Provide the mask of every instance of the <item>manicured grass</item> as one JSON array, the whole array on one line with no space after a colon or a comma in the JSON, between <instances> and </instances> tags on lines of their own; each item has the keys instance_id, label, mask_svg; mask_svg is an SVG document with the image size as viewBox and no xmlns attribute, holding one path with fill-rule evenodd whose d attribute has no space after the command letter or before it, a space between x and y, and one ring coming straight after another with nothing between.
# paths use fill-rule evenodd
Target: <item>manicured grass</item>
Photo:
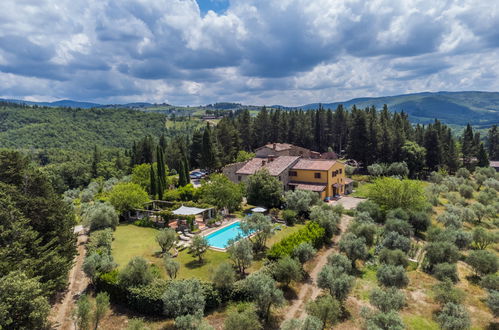
<instances>
[{"instance_id":1,"label":"manicured grass","mask_svg":"<svg viewBox=\"0 0 499 330\"><path fill-rule=\"evenodd\" d=\"M158 231L157 229L151 228L139 227L132 224L122 224L124 225L119 225L114 233L114 240L112 246L112 253L115 261L120 269L124 267L133 256L141 256L156 264L161 269L163 269L161 258L154 257L156 253L160 252L160 248L155 239Z\"/></svg>"},{"instance_id":2,"label":"manicured grass","mask_svg":"<svg viewBox=\"0 0 499 330\"><path fill-rule=\"evenodd\" d=\"M112 252L114 260L118 263L119 269L123 268L133 256L142 256L154 264L160 269L163 276L167 277L165 270L164 270L162 257L159 255L160 249L155 239L158 229L139 227L132 224L124 224L118 226L114 234L114 240L112 246ZM197 259L188 254L188 248L179 253L176 259L181 264L180 269L178 274L178 278L187 278L196 277L202 280L209 280L213 270L222 262L228 261L228 257L227 253L210 250L208 250L204 256L204 260L201 265Z\"/></svg>"},{"instance_id":3,"label":"manicured grass","mask_svg":"<svg viewBox=\"0 0 499 330\"><path fill-rule=\"evenodd\" d=\"M187 249L180 252L176 259L180 264L180 269L177 278L191 278L195 277L201 280L210 280L211 275L216 268L223 262L230 262L228 258L228 254L223 252L214 251L209 249L205 254L203 258L203 263L199 263L197 258L194 258L189 254Z\"/></svg>"}]
</instances>

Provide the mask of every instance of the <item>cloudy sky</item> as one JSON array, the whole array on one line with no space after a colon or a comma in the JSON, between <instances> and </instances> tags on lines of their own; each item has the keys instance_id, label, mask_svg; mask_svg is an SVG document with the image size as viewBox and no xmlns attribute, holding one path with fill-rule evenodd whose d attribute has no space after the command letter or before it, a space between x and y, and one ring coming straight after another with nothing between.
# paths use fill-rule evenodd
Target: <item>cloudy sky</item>
<instances>
[{"instance_id":1,"label":"cloudy sky","mask_svg":"<svg viewBox=\"0 0 499 330\"><path fill-rule=\"evenodd\" d=\"M240 102L247 104L270 104L298 105L315 102L340 101L356 97L391 95L411 92L473 90L499 91L499 1L494 0L181 0L0 0L0 97L45 101L68 99L109 103L144 101L194 105L225 101Z\"/></svg>"}]
</instances>

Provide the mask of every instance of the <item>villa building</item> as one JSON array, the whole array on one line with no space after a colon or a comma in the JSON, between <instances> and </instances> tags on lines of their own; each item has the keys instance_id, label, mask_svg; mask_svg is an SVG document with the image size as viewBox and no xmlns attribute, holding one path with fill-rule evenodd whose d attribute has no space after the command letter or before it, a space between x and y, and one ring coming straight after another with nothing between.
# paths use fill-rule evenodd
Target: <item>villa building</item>
<instances>
[{"instance_id":1,"label":"villa building","mask_svg":"<svg viewBox=\"0 0 499 330\"><path fill-rule=\"evenodd\" d=\"M332 153L322 154L307 149L284 143L273 143L256 149L256 157L248 161L230 164L224 167L222 171L231 181L238 183L246 181L249 176L262 169L268 170L270 174L282 182L284 190L293 190L297 189L313 191L318 193L322 199L330 198L336 196L351 193L353 186L353 181L345 177L345 164L332 158L336 158L336 154Z\"/></svg>"}]
</instances>

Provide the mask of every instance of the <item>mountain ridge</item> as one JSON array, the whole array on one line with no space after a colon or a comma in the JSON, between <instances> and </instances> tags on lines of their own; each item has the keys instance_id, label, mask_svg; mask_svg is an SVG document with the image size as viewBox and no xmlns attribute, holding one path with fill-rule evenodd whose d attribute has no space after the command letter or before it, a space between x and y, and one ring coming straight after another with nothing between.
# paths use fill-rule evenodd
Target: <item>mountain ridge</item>
<instances>
[{"instance_id":1,"label":"mountain ridge","mask_svg":"<svg viewBox=\"0 0 499 330\"><path fill-rule=\"evenodd\" d=\"M386 103L390 111L399 112L403 111L409 114L412 122L426 123L431 122L436 118L448 124L464 125L469 122L474 125L481 126L488 126L499 123L499 92L469 91L454 92L441 91L437 92L424 92L387 96L354 98L346 101L339 101L320 103L311 103L299 106L291 106L273 105L269 108L278 108L288 110L307 110L316 109L321 105L325 108L335 109L339 105L349 108L354 105L360 108L374 106L379 109ZM102 104L69 100L61 100L53 102L44 102L26 101L14 99L0 99L0 101L22 104L55 107L66 107L87 109L92 108L133 108L138 110L161 106L170 106L164 103L159 105L146 102L138 102L122 104ZM235 110L247 107L255 108L259 106L243 105L239 103L222 102L190 108L231 110Z\"/></svg>"}]
</instances>

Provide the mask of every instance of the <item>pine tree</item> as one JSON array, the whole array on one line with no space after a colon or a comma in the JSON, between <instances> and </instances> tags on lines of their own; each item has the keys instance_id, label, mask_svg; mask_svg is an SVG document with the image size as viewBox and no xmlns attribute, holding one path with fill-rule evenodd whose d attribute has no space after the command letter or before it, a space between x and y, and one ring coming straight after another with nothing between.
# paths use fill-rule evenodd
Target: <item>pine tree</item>
<instances>
[{"instance_id":1,"label":"pine tree","mask_svg":"<svg viewBox=\"0 0 499 330\"><path fill-rule=\"evenodd\" d=\"M488 156L484 146L483 143L480 143L477 155L477 166L482 167L487 167L490 165Z\"/></svg>"},{"instance_id":2,"label":"pine tree","mask_svg":"<svg viewBox=\"0 0 499 330\"><path fill-rule=\"evenodd\" d=\"M431 171L437 171L439 167L442 163L442 148L438 134L437 130L435 129L433 125L429 125L425 133L424 140L424 146L427 150L426 155L426 164L430 172Z\"/></svg>"}]
</instances>

